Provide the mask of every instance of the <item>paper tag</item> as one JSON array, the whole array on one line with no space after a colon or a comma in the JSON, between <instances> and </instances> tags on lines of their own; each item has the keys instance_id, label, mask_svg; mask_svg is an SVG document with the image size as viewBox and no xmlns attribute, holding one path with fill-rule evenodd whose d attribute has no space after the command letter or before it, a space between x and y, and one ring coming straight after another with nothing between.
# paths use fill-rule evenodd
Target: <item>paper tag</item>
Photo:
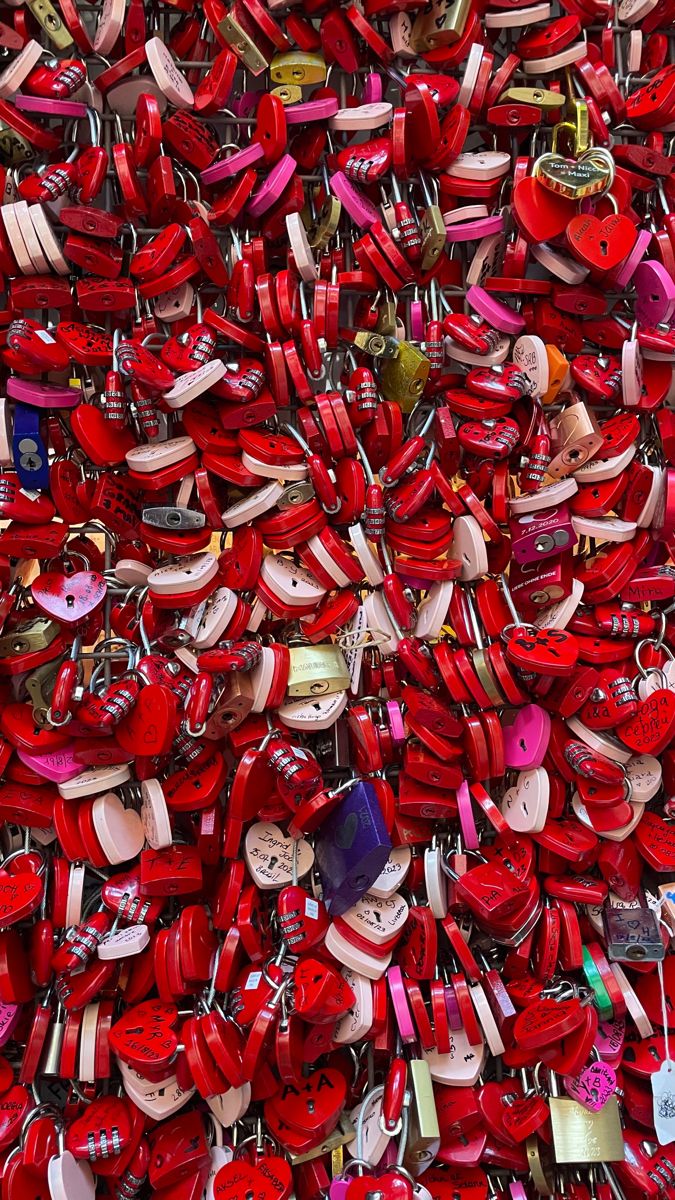
<instances>
[{"instance_id":1,"label":"paper tag","mask_svg":"<svg viewBox=\"0 0 675 1200\"><path fill-rule=\"evenodd\" d=\"M347 646L342 649L350 675L350 689L354 696L358 693L363 653L363 646L361 642L362 633L366 623L365 607L361 605L355 614L350 625Z\"/></svg>"},{"instance_id":2,"label":"paper tag","mask_svg":"<svg viewBox=\"0 0 675 1200\"><path fill-rule=\"evenodd\" d=\"M651 1078L653 1097L653 1107L654 1125L659 1145L666 1145L675 1141L675 1063L671 1060L665 1060Z\"/></svg>"},{"instance_id":3,"label":"paper tag","mask_svg":"<svg viewBox=\"0 0 675 1200\"><path fill-rule=\"evenodd\" d=\"M245 984L244 990L255 990L260 984L262 977L262 972L253 972L248 977Z\"/></svg>"},{"instance_id":4,"label":"paper tag","mask_svg":"<svg viewBox=\"0 0 675 1200\"><path fill-rule=\"evenodd\" d=\"M20 492L21 494L30 500L34 502L40 499L42 493L37 491L29 490L21 487Z\"/></svg>"},{"instance_id":5,"label":"paper tag","mask_svg":"<svg viewBox=\"0 0 675 1200\"><path fill-rule=\"evenodd\" d=\"M307 897L305 901L305 915L314 920L318 919L319 911L318 902L314 899Z\"/></svg>"}]
</instances>

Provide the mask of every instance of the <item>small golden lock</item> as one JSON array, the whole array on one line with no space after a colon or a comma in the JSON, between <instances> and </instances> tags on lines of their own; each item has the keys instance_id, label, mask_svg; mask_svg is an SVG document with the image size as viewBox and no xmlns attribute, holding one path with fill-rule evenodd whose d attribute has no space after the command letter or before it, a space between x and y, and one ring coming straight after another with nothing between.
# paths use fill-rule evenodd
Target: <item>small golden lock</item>
<instances>
[{"instance_id":1,"label":"small golden lock","mask_svg":"<svg viewBox=\"0 0 675 1200\"><path fill-rule=\"evenodd\" d=\"M382 366L380 374L381 390L386 399L398 403L405 413L409 413L412 409L423 391L429 376L431 362L422 352L408 342L403 341L399 344L399 353L396 358L386 361Z\"/></svg>"},{"instance_id":2,"label":"small golden lock","mask_svg":"<svg viewBox=\"0 0 675 1200\"><path fill-rule=\"evenodd\" d=\"M62 51L73 44L73 38L50 0L27 0L28 7L37 21L45 31L56 48Z\"/></svg>"},{"instance_id":3,"label":"small golden lock","mask_svg":"<svg viewBox=\"0 0 675 1200\"><path fill-rule=\"evenodd\" d=\"M326 64L323 58L318 54L294 51L274 56L270 65L270 73L273 83L301 86L313 85L325 82L327 71Z\"/></svg>"},{"instance_id":4,"label":"small golden lock","mask_svg":"<svg viewBox=\"0 0 675 1200\"><path fill-rule=\"evenodd\" d=\"M454 44L462 37L471 8L471 0L432 0L419 14L413 23L411 41L413 48L419 53L442 46Z\"/></svg>"},{"instance_id":5,"label":"small golden lock","mask_svg":"<svg viewBox=\"0 0 675 1200\"><path fill-rule=\"evenodd\" d=\"M287 690L289 696L294 698L318 696L346 690L350 685L350 677L342 651L338 645L322 644L317 646L306 645L290 648L290 665Z\"/></svg>"},{"instance_id":6,"label":"small golden lock","mask_svg":"<svg viewBox=\"0 0 675 1200\"><path fill-rule=\"evenodd\" d=\"M233 51L248 70L254 75L259 75L268 69L268 62L261 53L253 41L235 18L228 15L219 22L218 30Z\"/></svg>"}]
</instances>

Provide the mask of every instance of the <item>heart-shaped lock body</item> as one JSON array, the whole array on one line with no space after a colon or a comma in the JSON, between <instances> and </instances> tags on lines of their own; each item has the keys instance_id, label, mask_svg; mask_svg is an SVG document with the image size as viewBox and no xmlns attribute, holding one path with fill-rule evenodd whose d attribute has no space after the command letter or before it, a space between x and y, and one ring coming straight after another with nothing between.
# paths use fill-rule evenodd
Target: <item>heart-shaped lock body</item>
<instances>
[{"instance_id":1,"label":"heart-shaped lock body","mask_svg":"<svg viewBox=\"0 0 675 1200\"><path fill-rule=\"evenodd\" d=\"M324 1024L339 1019L355 1002L354 992L344 977L335 967L312 957L305 957L296 966L293 977L295 1011L306 1020L314 1024Z\"/></svg>"},{"instance_id":2,"label":"heart-shaped lock body","mask_svg":"<svg viewBox=\"0 0 675 1200\"><path fill-rule=\"evenodd\" d=\"M124 1062L142 1072L144 1066L160 1067L168 1064L176 1052L178 1040L175 1030L178 1016L175 1006L158 1000L148 1000L127 1010L121 1018L112 1027L110 1033L111 1048Z\"/></svg>"},{"instance_id":3,"label":"heart-shaped lock body","mask_svg":"<svg viewBox=\"0 0 675 1200\"><path fill-rule=\"evenodd\" d=\"M213 1200L245 1200L250 1196L255 1196L256 1200L286 1200L292 1191L293 1183L290 1165L276 1155L269 1158L263 1158L255 1165L241 1158L226 1164L218 1171L213 1182Z\"/></svg>"},{"instance_id":4,"label":"heart-shaped lock body","mask_svg":"<svg viewBox=\"0 0 675 1200\"><path fill-rule=\"evenodd\" d=\"M96 572L82 571L69 575L53 572L42 573L33 581L32 588L33 598L41 610L58 622L67 626L75 626L99 609L104 602L107 590L105 579Z\"/></svg>"},{"instance_id":5,"label":"heart-shaped lock body","mask_svg":"<svg viewBox=\"0 0 675 1200\"><path fill-rule=\"evenodd\" d=\"M345 1194L346 1200L413 1200L414 1195L413 1184L401 1174L393 1171L384 1171L381 1175L375 1176L368 1174L354 1178L350 1181Z\"/></svg>"},{"instance_id":6,"label":"heart-shaped lock body","mask_svg":"<svg viewBox=\"0 0 675 1200\"><path fill-rule=\"evenodd\" d=\"M636 241L637 231L632 221L626 216L614 213L603 219L590 215L573 216L566 228L566 240L575 257L586 266L601 271L608 271L615 267L627 257Z\"/></svg>"},{"instance_id":7,"label":"heart-shaped lock body","mask_svg":"<svg viewBox=\"0 0 675 1200\"><path fill-rule=\"evenodd\" d=\"M346 147L338 152L337 159L338 168L351 180L355 183L369 184L381 178L388 170L391 162L392 154L391 138L381 137L357 145Z\"/></svg>"},{"instance_id":8,"label":"heart-shaped lock body","mask_svg":"<svg viewBox=\"0 0 675 1200\"><path fill-rule=\"evenodd\" d=\"M548 713L538 705L530 704L518 710L510 724L503 725L505 765L523 771L527 771L541 767L549 743L551 728L551 719Z\"/></svg>"},{"instance_id":9,"label":"heart-shaped lock body","mask_svg":"<svg viewBox=\"0 0 675 1200\"><path fill-rule=\"evenodd\" d=\"M117 1096L97 1097L79 1118L68 1126L66 1134L66 1147L77 1160L92 1160L120 1154L125 1150L131 1140L132 1124L128 1103Z\"/></svg>"},{"instance_id":10,"label":"heart-shaped lock body","mask_svg":"<svg viewBox=\"0 0 675 1200\"><path fill-rule=\"evenodd\" d=\"M346 1099L347 1088L344 1076L334 1068L323 1068L313 1072L298 1086L287 1084L265 1105L272 1107L278 1118L291 1129L322 1137L335 1128Z\"/></svg>"},{"instance_id":11,"label":"heart-shaped lock body","mask_svg":"<svg viewBox=\"0 0 675 1200\"><path fill-rule=\"evenodd\" d=\"M616 1088L616 1073L613 1068L606 1063L600 1062L594 1062L584 1068L578 1077L565 1077L564 1083L567 1094L590 1111L597 1112L601 1110L615 1092Z\"/></svg>"},{"instance_id":12,"label":"heart-shaped lock body","mask_svg":"<svg viewBox=\"0 0 675 1200\"><path fill-rule=\"evenodd\" d=\"M132 711L121 721L116 730L116 738L122 748L138 756L154 757L164 754L171 748L177 724L177 699L175 693L165 685L152 683L141 689Z\"/></svg>"},{"instance_id":13,"label":"heart-shaped lock body","mask_svg":"<svg viewBox=\"0 0 675 1200\"><path fill-rule=\"evenodd\" d=\"M669 745L675 732L675 693L668 689L660 688L639 703L635 716L628 722L619 726L617 732L622 741L637 754L658 754Z\"/></svg>"}]
</instances>

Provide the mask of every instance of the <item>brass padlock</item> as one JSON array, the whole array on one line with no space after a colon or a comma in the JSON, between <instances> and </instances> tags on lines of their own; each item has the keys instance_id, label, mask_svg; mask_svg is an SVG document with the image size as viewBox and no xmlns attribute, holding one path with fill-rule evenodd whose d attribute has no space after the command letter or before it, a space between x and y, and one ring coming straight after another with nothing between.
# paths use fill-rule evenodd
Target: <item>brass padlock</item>
<instances>
[{"instance_id":1,"label":"brass padlock","mask_svg":"<svg viewBox=\"0 0 675 1200\"><path fill-rule=\"evenodd\" d=\"M327 244L337 231L340 221L342 205L336 197L328 196L324 202L316 219L312 221L307 234L310 247L314 249L322 249Z\"/></svg>"},{"instance_id":2,"label":"brass padlock","mask_svg":"<svg viewBox=\"0 0 675 1200\"><path fill-rule=\"evenodd\" d=\"M426 1060L412 1059L408 1065L409 1080L411 1092L411 1102L409 1108L409 1127L404 1161L404 1165L411 1174L418 1175L434 1160L440 1146L440 1131L429 1064Z\"/></svg>"},{"instance_id":3,"label":"brass padlock","mask_svg":"<svg viewBox=\"0 0 675 1200\"><path fill-rule=\"evenodd\" d=\"M357 348L374 357L389 360L396 359L400 352L400 344L395 337L388 336L378 333L359 329L354 336L353 343Z\"/></svg>"},{"instance_id":4,"label":"brass padlock","mask_svg":"<svg viewBox=\"0 0 675 1200\"><path fill-rule=\"evenodd\" d=\"M397 319L396 303L392 300L385 300L380 305L378 309L378 315L376 327L376 331L387 336L396 337Z\"/></svg>"},{"instance_id":5,"label":"brass padlock","mask_svg":"<svg viewBox=\"0 0 675 1200\"><path fill-rule=\"evenodd\" d=\"M398 403L405 413L410 413L424 389L429 376L431 363L424 354L409 342L398 342L399 352L397 357L382 364L380 375L380 384L382 392L386 399Z\"/></svg>"},{"instance_id":6,"label":"brass padlock","mask_svg":"<svg viewBox=\"0 0 675 1200\"><path fill-rule=\"evenodd\" d=\"M420 229L422 237L421 258L420 266L423 271L430 270L436 263L446 243L447 235L442 213L440 208L432 197L425 179L422 173L420 173L420 180L425 200L426 206L420 220Z\"/></svg>"},{"instance_id":7,"label":"brass padlock","mask_svg":"<svg viewBox=\"0 0 675 1200\"><path fill-rule=\"evenodd\" d=\"M292 51L277 55L273 58L270 64L270 73L273 83L301 86L320 84L326 81L327 70L325 61L319 54L296 51Z\"/></svg>"},{"instance_id":8,"label":"brass padlock","mask_svg":"<svg viewBox=\"0 0 675 1200\"><path fill-rule=\"evenodd\" d=\"M39 721L46 718L46 713L50 706L57 675L61 664L65 659L65 655L57 659L43 664L31 672L25 679L25 686L29 696L35 719Z\"/></svg>"},{"instance_id":9,"label":"brass padlock","mask_svg":"<svg viewBox=\"0 0 675 1200\"><path fill-rule=\"evenodd\" d=\"M333 1155L335 1151L353 1141L355 1137L355 1129L346 1116L342 1116L337 1128L317 1146L308 1151L298 1154L289 1153L289 1159L292 1166L300 1165L327 1154Z\"/></svg>"},{"instance_id":10,"label":"brass padlock","mask_svg":"<svg viewBox=\"0 0 675 1200\"><path fill-rule=\"evenodd\" d=\"M220 740L228 732L238 727L251 712L253 704L253 689L250 675L237 671L228 676L226 683L207 718L202 736L208 740Z\"/></svg>"},{"instance_id":11,"label":"brass padlock","mask_svg":"<svg viewBox=\"0 0 675 1200\"><path fill-rule=\"evenodd\" d=\"M23 164L33 158L35 152L29 141L3 121L0 121L0 156L7 165L16 166Z\"/></svg>"},{"instance_id":12,"label":"brass padlock","mask_svg":"<svg viewBox=\"0 0 675 1200\"><path fill-rule=\"evenodd\" d=\"M227 42L230 47L247 69L257 76L267 70L269 64L252 39L234 17L228 15L219 22L218 31Z\"/></svg>"},{"instance_id":13,"label":"brass padlock","mask_svg":"<svg viewBox=\"0 0 675 1200\"><path fill-rule=\"evenodd\" d=\"M59 624L46 617L36 617L25 622L0 638L0 657L5 657L24 654L45 649L55 638L59 632Z\"/></svg>"},{"instance_id":14,"label":"brass padlock","mask_svg":"<svg viewBox=\"0 0 675 1200\"><path fill-rule=\"evenodd\" d=\"M471 0L430 0L414 21L411 34L411 41L413 48L418 54L442 46L450 45L460 40L464 31L471 8Z\"/></svg>"},{"instance_id":15,"label":"brass padlock","mask_svg":"<svg viewBox=\"0 0 675 1200\"><path fill-rule=\"evenodd\" d=\"M350 685L350 677L343 654L339 646L329 644L290 646L290 665L287 690L289 696L297 698L323 695L346 690Z\"/></svg>"},{"instance_id":16,"label":"brass padlock","mask_svg":"<svg viewBox=\"0 0 675 1200\"><path fill-rule=\"evenodd\" d=\"M499 97L499 103L518 103L536 105L546 112L562 108L566 102L565 95L542 88L520 87L512 87L505 90Z\"/></svg>"},{"instance_id":17,"label":"brass padlock","mask_svg":"<svg viewBox=\"0 0 675 1200\"><path fill-rule=\"evenodd\" d=\"M602 1109L596 1112L588 1110L575 1100L558 1096L556 1075L550 1071L551 1091L549 1103L554 1156L557 1164L582 1164L624 1161L624 1144L617 1095L611 1096Z\"/></svg>"},{"instance_id":18,"label":"brass padlock","mask_svg":"<svg viewBox=\"0 0 675 1200\"><path fill-rule=\"evenodd\" d=\"M56 48L62 50L72 45L74 40L59 14L49 0L27 0L27 5L38 22L45 31Z\"/></svg>"},{"instance_id":19,"label":"brass padlock","mask_svg":"<svg viewBox=\"0 0 675 1200\"><path fill-rule=\"evenodd\" d=\"M301 102L302 98L302 91L300 87L296 85L285 84L287 85L281 85L271 90L270 94L279 98L285 106Z\"/></svg>"}]
</instances>

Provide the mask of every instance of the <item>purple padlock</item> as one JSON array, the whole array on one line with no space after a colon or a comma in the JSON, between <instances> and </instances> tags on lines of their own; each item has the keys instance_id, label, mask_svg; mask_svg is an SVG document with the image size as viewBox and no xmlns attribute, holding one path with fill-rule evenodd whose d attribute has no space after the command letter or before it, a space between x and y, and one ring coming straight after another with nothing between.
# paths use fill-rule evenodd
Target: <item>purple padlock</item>
<instances>
[{"instance_id":1,"label":"purple padlock","mask_svg":"<svg viewBox=\"0 0 675 1200\"><path fill-rule=\"evenodd\" d=\"M359 781L345 796L320 828L315 846L316 860L322 882L325 902L332 917L341 915L354 905L369 889L381 873L390 855L392 845L373 786L366 781Z\"/></svg>"}]
</instances>

